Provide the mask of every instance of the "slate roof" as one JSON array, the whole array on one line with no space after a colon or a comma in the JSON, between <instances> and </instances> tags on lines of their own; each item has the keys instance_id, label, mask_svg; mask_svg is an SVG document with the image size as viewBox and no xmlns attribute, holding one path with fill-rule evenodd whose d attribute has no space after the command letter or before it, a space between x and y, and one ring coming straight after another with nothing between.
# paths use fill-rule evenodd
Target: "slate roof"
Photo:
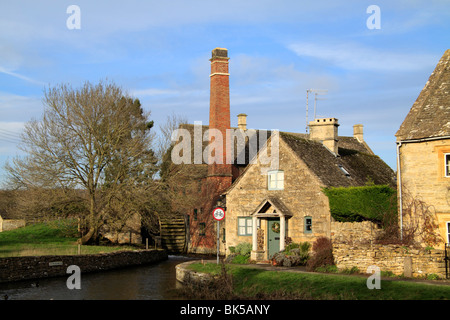
<instances>
[{"instance_id":1,"label":"slate roof","mask_svg":"<svg viewBox=\"0 0 450 320\"><path fill-rule=\"evenodd\" d=\"M450 49L447 49L434 70L430 76L428 81L412 106L408 114L404 120L396 134L397 140L406 140L445 136L450 135Z\"/></svg>"},{"instance_id":2,"label":"slate roof","mask_svg":"<svg viewBox=\"0 0 450 320\"><path fill-rule=\"evenodd\" d=\"M246 142L245 145L238 145L238 141L239 140L235 139L234 144L234 159L233 164L240 166L247 166L251 159L253 153L248 146L250 142ZM192 158L193 158L195 145L193 144L201 145L203 150L208 146L209 142L207 139L202 139L204 132L209 129L208 125L200 125L196 128L201 128L201 135L196 136L194 137L194 124L183 124L178 128L188 130L192 138L191 151ZM267 140L271 135L272 132L268 130L249 130L246 132L252 132L252 137L249 139L254 139L256 148L255 152L258 152L262 146L260 143L260 134L263 142ZM234 127L233 127L230 129L239 129ZM236 132L239 134L240 130ZM241 155L243 151L244 155Z\"/></svg>"},{"instance_id":3,"label":"slate roof","mask_svg":"<svg viewBox=\"0 0 450 320\"><path fill-rule=\"evenodd\" d=\"M325 186L334 187L362 186L367 183L382 184L396 186L394 171L381 159L373 153L366 143L359 142L356 138L339 136L338 139L338 158L334 155L321 143L310 140L308 134L280 132L280 137L285 142L322 182ZM245 163L239 163L235 157L234 165L241 167L246 167L250 161L248 143L243 151L246 153ZM260 134L270 136L272 132L263 130L255 130L257 141ZM188 130L193 135L194 125L186 124L181 127ZM209 141L202 141L202 151L207 145ZM209 127L203 124L202 129L202 134ZM205 165L203 170L205 177L207 174L207 168ZM257 149L263 147L258 144ZM192 153L194 147L192 142ZM234 147L237 147L236 142Z\"/></svg>"},{"instance_id":4,"label":"slate roof","mask_svg":"<svg viewBox=\"0 0 450 320\"><path fill-rule=\"evenodd\" d=\"M339 157L334 156L322 143L307 139L301 135L289 133L280 132L281 137L308 167L322 182L326 187L339 187L362 186L369 183L388 185L395 187L395 174L391 168L380 158L374 154L370 149L353 137L339 137L338 145L342 142L343 147L338 147Z\"/></svg>"}]
</instances>

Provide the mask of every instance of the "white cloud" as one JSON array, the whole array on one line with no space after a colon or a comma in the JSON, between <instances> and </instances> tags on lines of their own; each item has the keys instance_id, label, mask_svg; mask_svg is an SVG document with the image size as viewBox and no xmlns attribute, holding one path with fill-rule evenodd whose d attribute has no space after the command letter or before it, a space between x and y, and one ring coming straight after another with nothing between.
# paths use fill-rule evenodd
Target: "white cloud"
<instances>
[{"instance_id":1,"label":"white cloud","mask_svg":"<svg viewBox=\"0 0 450 320\"><path fill-rule=\"evenodd\" d=\"M366 47L352 43L332 43L328 45L312 43L293 43L287 46L287 47L299 56L310 57L325 61L340 68L355 71L359 70L380 71L415 71L434 66L437 61L436 55L430 54L413 53L407 52L400 53Z\"/></svg>"},{"instance_id":2,"label":"white cloud","mask_svg":"<svg viewBox=\"0 0 450 320\"><path fill-rule=\"evenodd\" d=\"M38 81L26 76L20 74L12 71L7 70L4 68L0 66L0 73L2 73L28 82L39 85L45 85L45 83Z\"/></svg>"},{"instance_id":3,"label":"white cloud","mask_svg":"<svg viewBox=\"0 0 450 320\"><path fill-rule=\"evenodd\" d=\"M19 127L23 120L28 121L34 118L38 118L42 114L43 108L41 97L37 97L31 96L30 97L12 94L8 93L0 92L0 112L1 118L0 127L9 130L14 130Z\"/></svg>"}]
</instances>

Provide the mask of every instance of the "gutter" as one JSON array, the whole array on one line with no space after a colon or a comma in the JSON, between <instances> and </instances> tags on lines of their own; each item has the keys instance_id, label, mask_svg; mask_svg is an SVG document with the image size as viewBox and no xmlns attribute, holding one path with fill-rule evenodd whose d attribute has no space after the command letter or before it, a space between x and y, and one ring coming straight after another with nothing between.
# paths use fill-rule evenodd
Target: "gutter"
<instances>
[{"instance_id":1,"label":"gutter","mask_svg":"<svg viewBox=\"0 0 450 320\"><path fill-rule=\"evenodd\" d=\"M417 143L437 140L450 139L450 135L447 136L433 137L417 139L403 140L397 141L397 164L398 186L399 194L400 216L400 239L403 240L403 214L402 191L402 183L401 174L400 147L405 143Z\"/></svg>"}]
</instances>

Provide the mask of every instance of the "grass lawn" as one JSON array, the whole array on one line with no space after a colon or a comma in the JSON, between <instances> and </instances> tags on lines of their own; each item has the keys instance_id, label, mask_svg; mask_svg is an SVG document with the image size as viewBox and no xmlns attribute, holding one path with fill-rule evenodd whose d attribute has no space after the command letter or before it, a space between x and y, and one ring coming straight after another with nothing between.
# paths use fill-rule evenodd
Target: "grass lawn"
<instances>
[{"instance_id":1,"label":"grass lawn","mask_svg":"<svg viewBox=\"0 0 450 320\"><path fill-rule=\"evenodd\" d=\"M76 242L78 238L76 221L72 220L59 220L31 225L25 227L0 233L0 257L25 256L52 255L74 255L78 253L78 246ZM123 246L118 247L106 246L95 246L87 245L81 247L81 254L91 254L108 252L120 250L134 249L136 248Z\"/></svg>"},{"instance_id":2,"label":"grass lawn","mask_svg":"<svg viewBox=\"0 0 450 320\"><path fill-rule=\"evenodd\" d=\"M433 285L410 282L411 281L381 280L381 289L367 289L367 277L329 274L305 273L282 271L267 271L247 266L226 265L227 269L233 279L233 292L238 296L249 298L266 297L286 297L292 299L322 300L321 299L333 300L337 299L344 300L441 300L450 299L450 285ZM194 270L200 272L208 272L220 275L220 265L212 263L203 264L195 263L189 266Z\"/></svg>"}]
</instances>

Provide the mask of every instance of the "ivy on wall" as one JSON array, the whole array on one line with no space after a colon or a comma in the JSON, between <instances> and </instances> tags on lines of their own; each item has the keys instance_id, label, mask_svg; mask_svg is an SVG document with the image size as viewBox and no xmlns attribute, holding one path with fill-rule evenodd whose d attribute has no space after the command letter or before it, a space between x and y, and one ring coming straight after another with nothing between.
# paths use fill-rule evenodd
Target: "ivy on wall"
<instances>
[{"instance_id":1,"label":"ivy on wall","mask_svg":"<svg viewBox=\"0 0 450 320\"><path fill-rule=\"evenodd\" d=\"M385 185L370 185L359 187L338 187L324 188L323 191L327 196L329 200L330 209L332 217L337 221L344 222L357 222L367 220L375 222L385 222L387 217L392 217L397 214L397 193L395 189Z\"/></svg>"}]
</instances>

